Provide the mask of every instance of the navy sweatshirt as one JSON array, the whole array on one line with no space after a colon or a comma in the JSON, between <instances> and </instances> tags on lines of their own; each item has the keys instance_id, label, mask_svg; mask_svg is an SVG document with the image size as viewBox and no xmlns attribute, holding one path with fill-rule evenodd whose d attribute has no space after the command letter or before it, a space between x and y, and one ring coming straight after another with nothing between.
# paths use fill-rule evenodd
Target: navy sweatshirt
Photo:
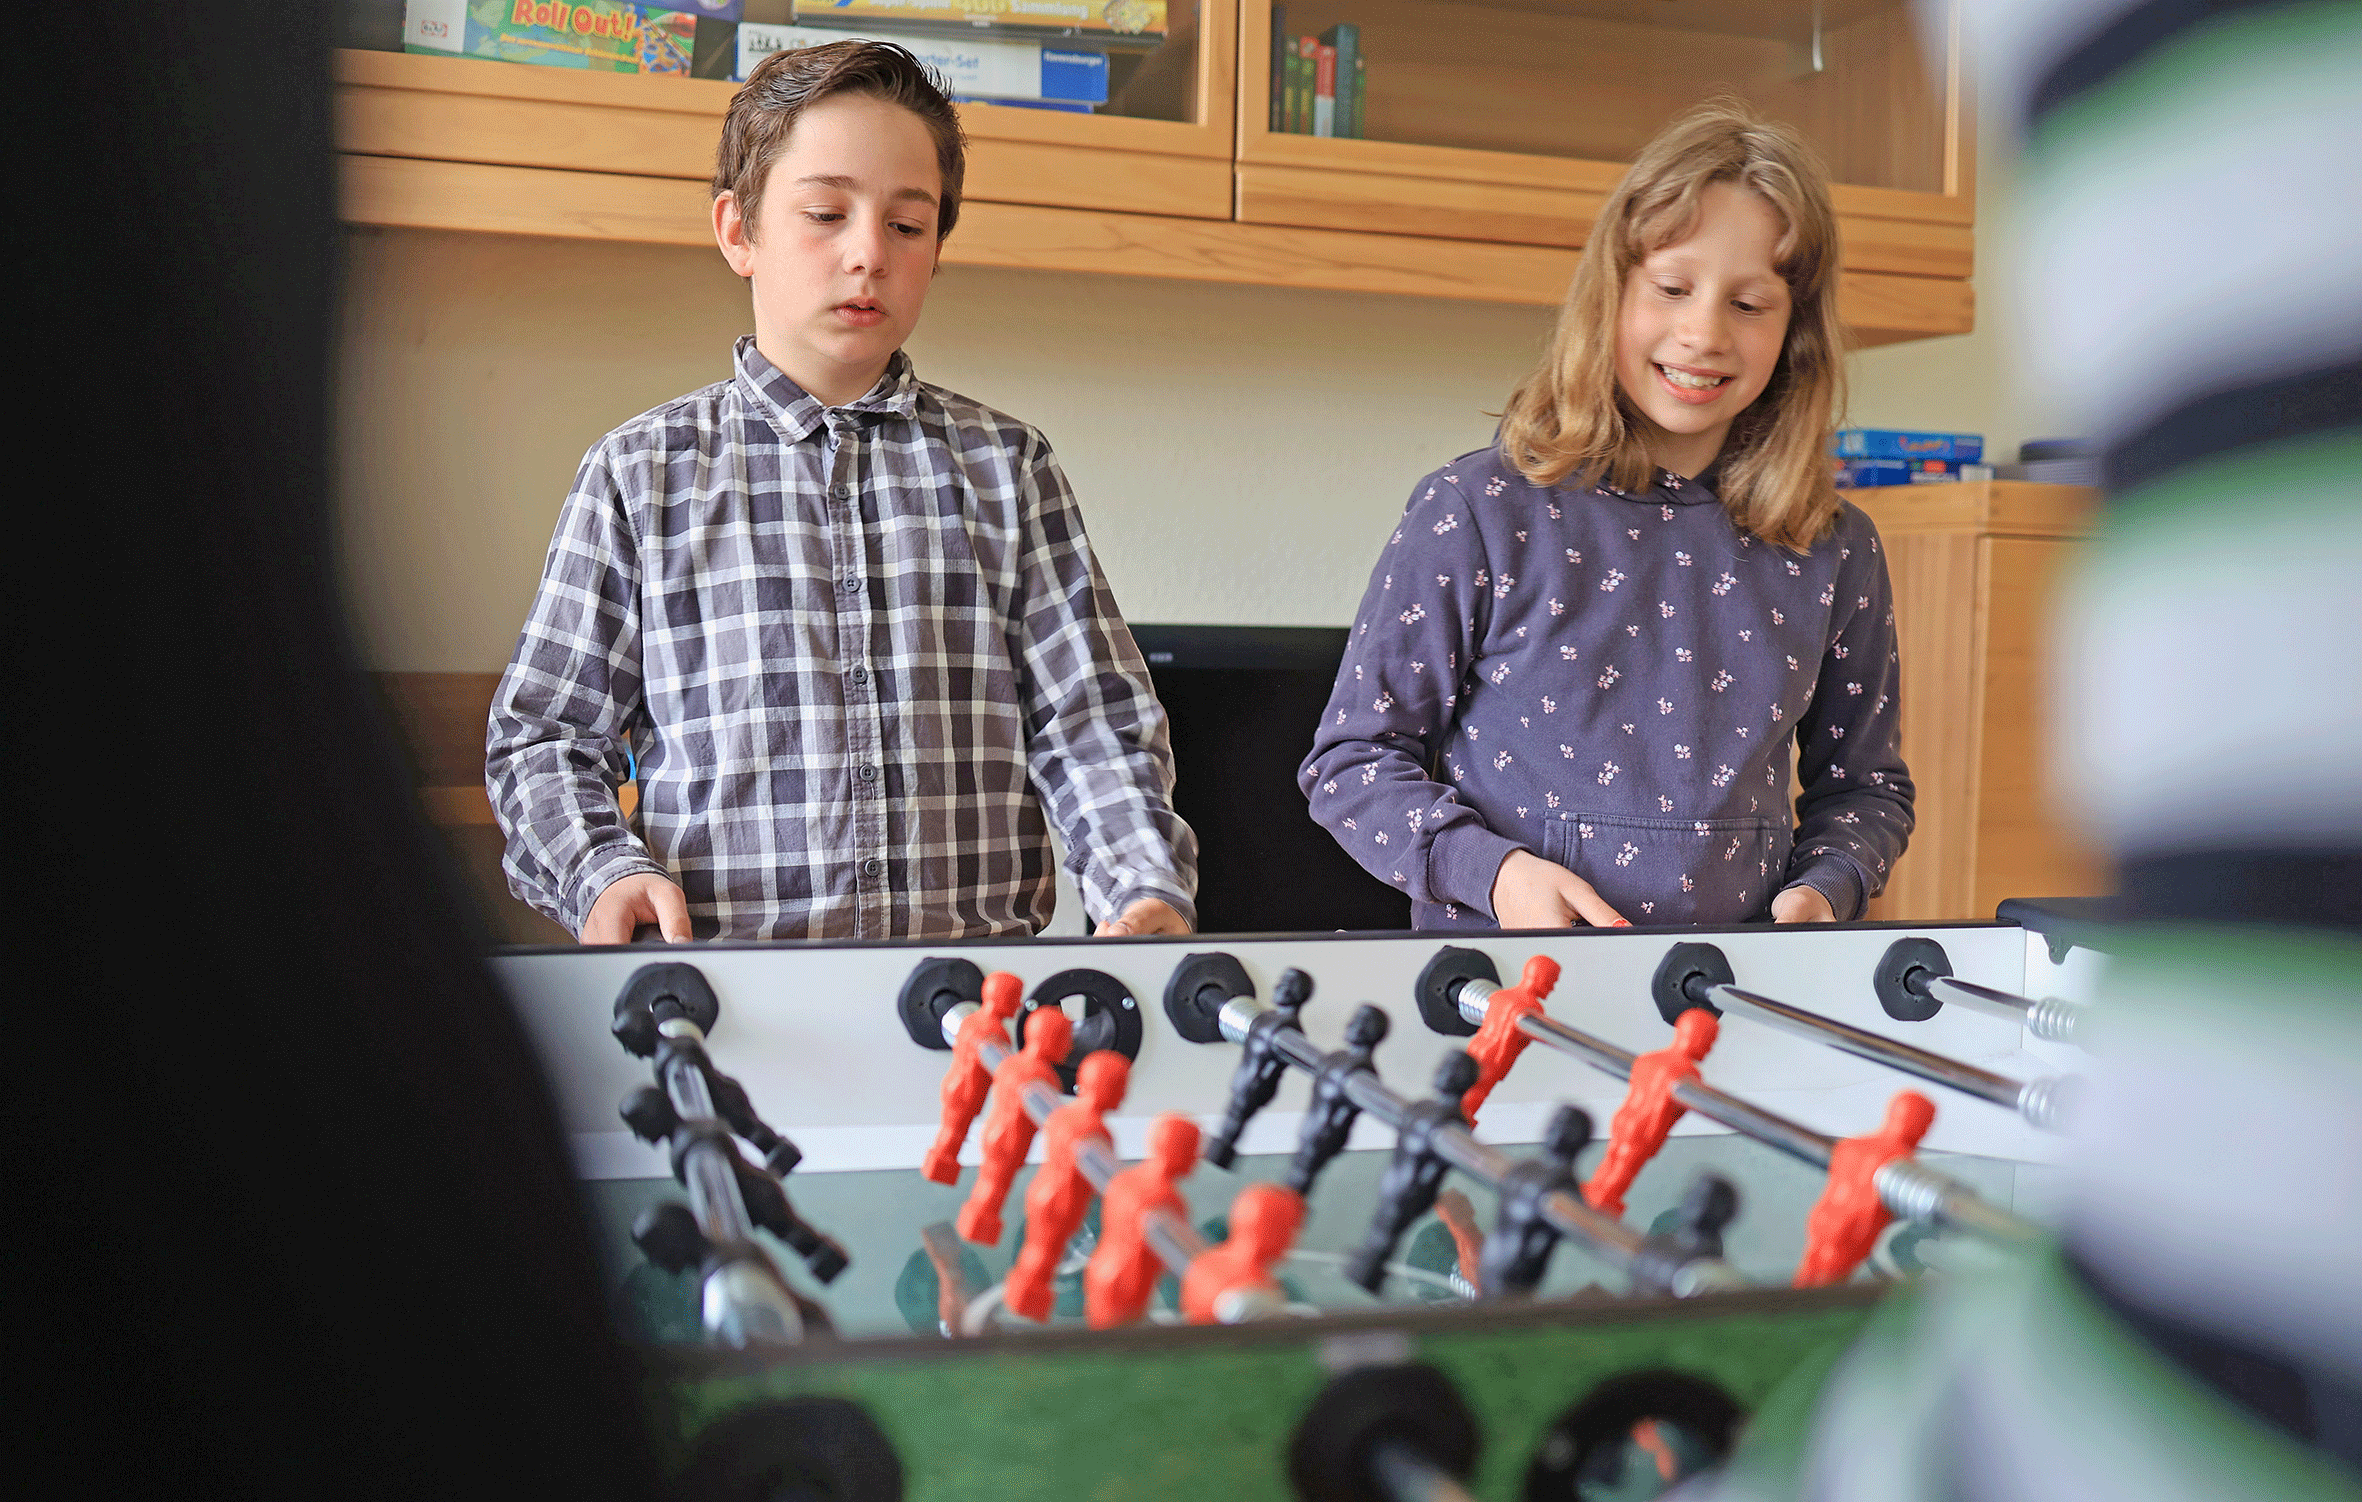
<instances>
[{"instance_id":1,"label":"navy sweatshirt","mask_svg":"<svg viewBox=\"0 0 2362 1502\"><path fill-rule=\"evenodd\" d=\"M1374 572L1311 753L1299 773L1314 816L1372 873L1410 894L1419 928L1489 928L1491 884L1505 856L1521 847L1575 871L1633 924L1725 924L1766 919L1773 894L1798 882L1823 892L1839 920L1857 918L1901 854L1913 822L1913 789L1898 749L1899 695L1891 588L1875 528L1860 510L1846 503L1834 532L1800 555L1743 533L1705 483L1663 473L1647 494L1534 486L1490 449L1465 455L1421 481ZM1793 822L1788 812L1791 741L1801 784Z\"/></svg>"}]
</instances>

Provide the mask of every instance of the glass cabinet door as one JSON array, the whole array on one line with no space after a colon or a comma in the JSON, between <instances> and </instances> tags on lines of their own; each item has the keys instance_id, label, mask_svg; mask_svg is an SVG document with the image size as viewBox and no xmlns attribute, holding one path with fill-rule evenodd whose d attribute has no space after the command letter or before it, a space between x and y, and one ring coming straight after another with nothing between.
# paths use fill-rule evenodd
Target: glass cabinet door
<instances>
[{"instance_id":1,"label":"glass cabinet door","mask_svg":"<svg viewBox=\"0 0 2362 1502\"><path fill-rule=\"evenodd\" d=\"M939 71L959 101L1066 114L1194 123L1221 112L1222 103L1205 99L1198 83L1201 0L746 0L740 32L759 44L855 36L901 43Z\"/></svg>"},{"instance_id":2,"label":"glass cabinet door","mask_svg":"<svg viewBox=\"0 0 2362 1502\"><path fill-rule=\"evenodd\" d=\"M1930 68L1909 0L1285 0L1247 0L1242 52L1242 159L1345 167L1358 157L1386 170L1446 174L1450 158L1425 158L1421 148L1463 152L1455 176L1594 185L1547 169L1543 162L1627 163L1666 122L1711 95L1734 92L1811 139L1838 183L1936 196L1958 192L1957 88L1949 39L1939 36L1943 61ZM1336 99L1305 111L1289 95L1303 86L1305 53L1313 53L1311 79ZM1367 153L1307 144L1322 135L1385 143L1410 152ZM1519 171L1503 158L1542 159Z\"/></svg>"}]
</instances>

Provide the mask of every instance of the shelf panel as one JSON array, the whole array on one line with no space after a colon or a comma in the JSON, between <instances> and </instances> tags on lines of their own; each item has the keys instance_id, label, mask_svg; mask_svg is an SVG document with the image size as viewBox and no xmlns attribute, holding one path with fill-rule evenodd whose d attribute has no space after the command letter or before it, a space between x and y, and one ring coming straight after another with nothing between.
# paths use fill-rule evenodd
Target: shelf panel
<instances>
[{"instance_id":1,"label":"shelf panel","mask_svg":"<svg viewBox=\"0 0 2362 1502\"><path fill-rule=\"evenodd\" d=\"M1847 270L1840 275L1838 312L1860 346L1869 347L1927 337L1968 333L1974 329L1975 298L1972 286L1967 281Z\"/></svg>"},{"instance_id":2,"label":"shelf panel","mask_svg":"<svg viewBox=\"0 0 2362 1502\"><path fill-rule=\"evenodd\" d=\"M945 250L947 262L1072 273L1106 273L1298 288L1358 291L1512 303L1553 304L1560 300L1575 263L1573 253L1548 248L1465 242L1444 243L1415 237L993 205L981 205L973 225L966 218Z\"/></svg>"},{"instance_id":3,"label":"shelf panel","mask_svg":"<svg viewBox=\"0 0 2362 1502\"><path fill-rule=\"evenodd\" d=\"M1531 187L1508 189L1488 183L1244 163L1237 169L1237 217L1241 222L1559 247L1578 247L1588 236L1605 193Z\"/></svg>"},{"instance_id":4,"label":"shelf panel","mask_svg":"<svg viewBox=\"0 0 2362 1502\"><path fill-rule=\"evenodd\" d=\"M1099 273L1545 305L1560 302L1578 256L1567 249L975 201L966 206L959 229L944 246L945 262L1076 273ZM342 158L342 214L350 223L700 246L712 243L705 186L677 179L351 155ZM1840 305L1864 345L1967 331L1973 326L1973 296L1967 284L1946 279L1847 271L1841 280Z\"/></svg>"},{"instance_id":5,"label":"shelf panel","mask_svg":"<svg viewBox=\"0 0 2362 1502\"><path fill-rule=\"evenodd\" d=\"M2071 539L2089 536L2099 517L2100 493L2096 488L2035 482L1994 480L1879 487L1843 492L1869 515L1883 534L1892 536L1932 534L2040 539Z\"/></svg>"},{"instance_id":6,"label":"shelf panel","mask_svg":"<svg viewBox=\"0 0 2362 1502\"><path fill-rule=\"evenodd\" d=\"M706 184L680 179L349 154L340 156L340 212L347 222L383 226L685 245L713 245Z\"/></svg>"},{"instance_id":7,"label":"shelf panel","mask_svg":"<svg viewBox=\"0 0 2362 1502\"><path fill-rule=\"evenodd\" d=\"M1301 168L1242 163L1238 170L1238 218L1243 222L1575 248L1585 242L1607 194ZM1967 227L1879 218L1840 216L1845 268L1917 276L1966 278L1973 269L1973 232Z\"/></svg>"}]
</instances>

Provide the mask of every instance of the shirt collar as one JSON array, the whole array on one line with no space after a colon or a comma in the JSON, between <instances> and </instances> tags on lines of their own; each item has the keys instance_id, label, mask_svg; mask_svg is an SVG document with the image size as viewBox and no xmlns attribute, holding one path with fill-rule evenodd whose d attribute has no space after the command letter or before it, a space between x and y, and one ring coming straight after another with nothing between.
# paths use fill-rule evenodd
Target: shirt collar
<instances>
[{"instance_id":1,"label":"shirt collar","mask_svg":"<svg viewBox=\"0 0 2362 1502\"><path fill-rule=\"evenodd\" d=\"M1699 476L1686 479L1660 468L1648 490L1636 492L1620 490L1604 485L1594 487L1594 493L1600 496L1634 503L1682 506L1720 503L1712 485L1720 478L1718 462Z\"/></svg>"},{"instance_id":2,"label":"shirt collar","mask_svg":"<svg viewBox=\"0 0 2362 1502\"><path fill-rule=\"evenodd\" d=\"M869 416L909 418L915 416L917 384L912 363L904 352L896 350L879 382L860 398L836 408L826 407L764 356L751 335L740 337L733 352L738 385L771 415L781 434L799 441L827 422L831 411Z\"/></svg>"}]
</instances>

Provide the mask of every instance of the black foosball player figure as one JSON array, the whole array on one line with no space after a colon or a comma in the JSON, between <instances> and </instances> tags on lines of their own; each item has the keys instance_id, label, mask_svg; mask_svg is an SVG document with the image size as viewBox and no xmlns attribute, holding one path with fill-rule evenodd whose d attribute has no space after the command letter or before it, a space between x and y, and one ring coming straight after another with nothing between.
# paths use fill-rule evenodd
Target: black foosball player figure
<instances>
[{"instance_id":1,"label":"black foosball player figure","mask_svg":"<svg viewBox=\"0 0 2362 1502\"><path fill-rule=\"evenodd\" d=\"M1345 1272L1349 1280L1375 1295L1385 1279L1385 1265L1410 1222L1431 1209L1448 1166L1436 1148L1435 1137L1440 1127L1466 1127L1460 1104L1481 1070L1476 1060L1460 1049L1443 1057L1434 1076L1432 1098L1409 1105L1398 1130L1392 1156L1381 1182L1376 1213L1361 1245L1349 1257Z\"/></svg>"},{"instance_id":2,"label":"black foosball player figure","mask_svg":"<svg viewBox=\"0 0 2362 1502\"><path fill-rule=\"evenodd\" d=\"M1574 1163L1590 1142L1594 1128L1589 1114L1577 1106L1561 1105L1548 1122L1540 1154L1515 1163L1497 1187L1499 1208L1494 1229L1485 1241L1480 1261L1480 1289L1486 1297L1527 1296L1539 1285L1561 1233L1544 1218L1543 1203L1553 1191L1580 1197L1580 1180Z\"/></svg>"},{"instance_id":3,"label":"black foosball player figure","mask_svg":"<svg viewBox=\"0 0 2362 1502\"><path fill-rule=\"evenodd\" d=\"M1273 990L1274 1009L1255 1017L1241 1046L1241 1057L1232 1079L1230 1099L1222 1123L1201 1154L1203 1161L1217 1168L1229 1168L1236 1159L1236 1143L1250 1120L1273 1099L1288 1063L1275 1047L1279 1032L1300 1030L1299 1015L1312 994L1312 981L1305 972L1291 967L1280 977Z\"/></svg>"},{"instance_id":4,"label":"black foosball player figure","mask_svg":"<svg viewBox=\"0 0 2362 1502\"><path fill-rule=\"evenodd\" d=\"M1372 1056L1391 1028L1385 1011L1365 1003L1350 1017L1345 1036L1347 1048L1327 1054L1315 1076L1309 1104L1286 1185L1301 1196L1309 1196L1311 1185L1325 1167L1344 1147L1361 1108L1346 1095L1348 1080L1356 1073L1375 1073Z\"/></svg>"}]
</instances>

